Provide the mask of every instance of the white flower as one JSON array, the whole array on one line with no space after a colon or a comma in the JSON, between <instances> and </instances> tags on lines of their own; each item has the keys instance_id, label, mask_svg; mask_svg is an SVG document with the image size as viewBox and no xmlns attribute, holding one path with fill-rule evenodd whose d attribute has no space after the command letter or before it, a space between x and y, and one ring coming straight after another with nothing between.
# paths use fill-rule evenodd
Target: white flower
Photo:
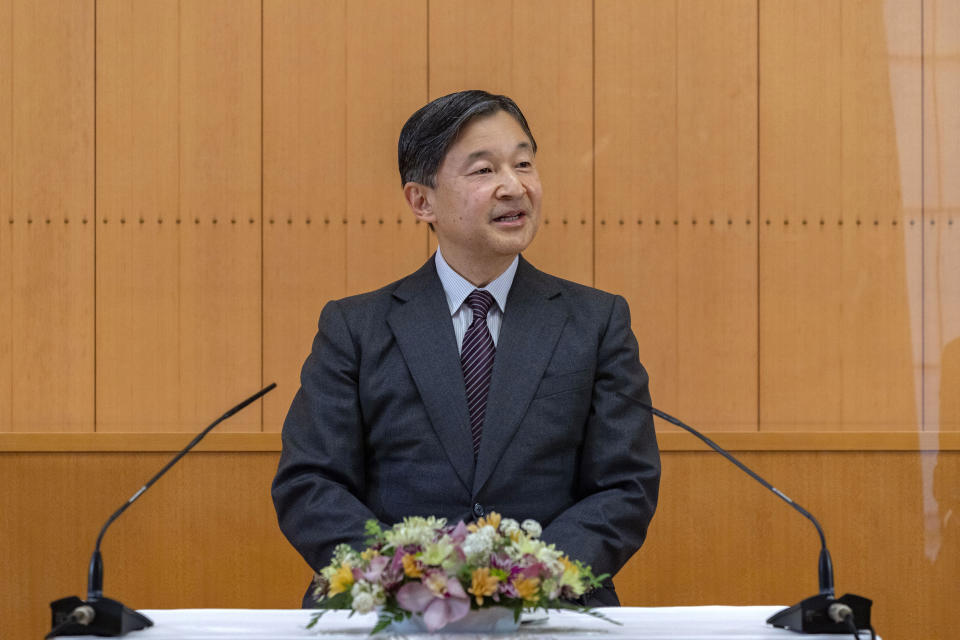
<instances>
[{"instance_id":1,"label":"white flower","mask_svg":"<svg viewBox=\"0 0 960 640\"><path fill-rule=\"evenodd\" d=\"M516 520L509 518L502 518L500 525L500 529L503 534L509 537L512 534L520 530L520 525Z\"/></svg>"},{"instance_id":2,"label":"white flower","mask_svg":"<svg viewBox=\"0 0 960 640\"><path fill-rule=\"evenodd\" d=\"M358 613L367 613L373 610L376 604L373 595L368 592L362 591L354 596L353 595L352 604L352 608Z\"/></svg>"},{"instance_id":3,"label":"white flower","mask_svg":"<svg viewBox=\"0 0 960 640\"><path fill-rule=\"evenodd\" d=\"M475 532L467 535L462 545L462 549L469 562L481 561L492 552L493 546L493 541L496 534L492 526L487 525Z\"/></svg>"},{"instance_id":4,"label":"white flower","mask_svg":"<svg viewBox=\"0 0 960 640\"><path fill-rule=\"evenodd\" d=\"M407 517L402 522L395 525L392 529L385 532L387 544L395 548L408 545L415 545L424 546L433 540L436 536L436 531L445 525L445 519L432 516L428 518L418 517Z\"/></svg>"},{"instance_id":5,"label":"white flower","mask_svg":"<svg viewBox=\"0 0 960 640\"><path fill-rule=\"evenodd\" d=\"M530 536L536 538L540 536L542 532L542 528L540 524L536 521L531 519L525 519L521 525L522 529Z\"/></svg>"}]
</instances>

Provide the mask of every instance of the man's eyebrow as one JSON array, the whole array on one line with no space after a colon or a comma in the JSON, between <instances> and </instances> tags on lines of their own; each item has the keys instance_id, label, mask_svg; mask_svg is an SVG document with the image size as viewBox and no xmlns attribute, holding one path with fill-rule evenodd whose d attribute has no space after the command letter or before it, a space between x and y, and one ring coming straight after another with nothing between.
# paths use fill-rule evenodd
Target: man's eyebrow
<instances>
[{"instance_id":1,"label":"man's eyebrow","mask_svg":"<svg viewBox=\"0 0 960 640\"><path fill-rule=\"evenodd\" d=\"M464 161L464 165L481 158L485 158L493 155L493 151L482 149L473 152L469 154ZM532 145L528 142L523 141L517 144L515 151L520 150L532 150Z\"/></svg>"}]
</instances>

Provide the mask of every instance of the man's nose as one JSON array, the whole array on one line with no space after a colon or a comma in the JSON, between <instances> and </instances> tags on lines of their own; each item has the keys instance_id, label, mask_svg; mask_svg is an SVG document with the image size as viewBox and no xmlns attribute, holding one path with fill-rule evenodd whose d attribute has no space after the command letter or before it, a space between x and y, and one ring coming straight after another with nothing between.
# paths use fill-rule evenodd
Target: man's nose
<instances>
[{"instance_id":1,"label":"man's nose","mask_svg":"<svg viewBox=\"0 0 960 640\"><path fill-rule=\"evenodd\" d=\"M497 196L503 198L513 198L522 196L525 190L523 183L518 175L513 171L508 169L501 172L501 179Z\"/></svg>"}]
</instances>

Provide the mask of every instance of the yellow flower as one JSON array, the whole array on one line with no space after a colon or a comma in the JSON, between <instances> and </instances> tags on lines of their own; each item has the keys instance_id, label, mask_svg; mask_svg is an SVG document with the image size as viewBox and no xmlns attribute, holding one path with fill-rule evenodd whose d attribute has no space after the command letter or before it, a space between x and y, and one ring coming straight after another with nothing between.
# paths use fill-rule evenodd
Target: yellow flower
<instances>
[{"instance_id":1,"label":"yellow flower","mask_svg":"<svg viewBox=\"0 0 960 640\"><path fill-rule=\"evenodd\" d=\"M472 571L472 585L467 591L474 595L478 606L482 606L484 596L492 596L497 590L499 580L496 576L490 575L490 568L479 568Z\"/></svg>"},{"instance_id":2,"label":"yellow flower","mask_svg":"<svg viewBox=\"0 0 960 640\"><path fill-rule=\"evenodd\" d=\"M496 512L490 512L486 517L482 517L477 520L476 523L471 523L466 526L470 532L475 532L481 528L488 525L492 527L496 531L498 530L501 522L501 515Z\"/></svg>"},{"instance_id":3,"label":"yellow flower","mask_svg":"<svg viewBox=\"0 0 960 640\"><path fill-rule=\"evenodd\" d=\"M535 601L540 582L539 578L526 578L518 577L513 580L513 584L521 598L526 601Z\"/></svg>"},{"instance_id":4,"label":"yellow flower","mask_svg":"<svg viewBox=\"0 0 960 640\"><path fill-rule=\"evenodd\" d=\"M405 554L402 558L403 567L405 575L412 578L419 578L423 575L422 571L418 566L415 556L411 554Z\"/></svg>"},{"instance_id":5,"label":"yellow flower","mask_svg":"<svg viewBox=\"0 0 960 640\"><path fill-rule=\"evenodd\" d=\"M360 554L362 560L368 561L375 557L379 555L379 551L369 548L365 550Z\"/></svg>"},{"instance_id":6,"label":"yellow flower","mask_svg":"<svg viewBox=\"0 0 960 640\"><path fill-rule=\"evenodd\" d=\"M333 596L343 592L347 591L352 587L354 580L352 569L349 564L344 563L333 576L330 581L330 586L328 592L328 596Z\"/></svg>"},{"instance_id":7,"label":"yellow flower","mask_svg":"<svg viewBox=\"0 0 960 640\"><path fill-rule=\"evenodd\" d=\"M584 586L580 578L580 569L576 564L572 562L565 556L561 556L560 561L564 568L560 578L560 585L567 586L578 596L583 594Z\"/></svg>"},{"instance_id":8,"label":"yellow flower","mask_svg":"<svg viewBox=\"0 0 960 640\"><path fill-rule=\"evenodd\" d=\"M575 577L579 574L579 568L566 556L561 556L560 561L564 567L563 571L565 574L568 573Z\"/></svg>"}]
</instances>

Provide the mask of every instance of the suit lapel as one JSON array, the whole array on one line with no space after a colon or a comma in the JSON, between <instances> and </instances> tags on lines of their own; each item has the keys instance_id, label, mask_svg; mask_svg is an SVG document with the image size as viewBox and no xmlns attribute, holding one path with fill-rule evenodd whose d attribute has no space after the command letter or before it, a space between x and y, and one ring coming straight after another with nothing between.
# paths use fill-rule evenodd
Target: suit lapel
<instances>
[{"instance_id":1,"label":"suit lapel","mask_svg":"<svg viewBox=\"0 0 960 640\"><path fill-rule=\"evenodd\" d=\"M547 365L553 353L568 314L560 296L560 290L556 282L535 269L521 257L515 279L510 291L498 341L476 472L473 482L474 495L480 490L489 478L510 442L538 388Z\"/></svg>"},{"instance_id":2,"label":"suit lapel","mask_svg":"<svg viewBox=\"0 0 960 640\"><path fill-rule=\"evenodd\" d=\"M473 484L474 464L468 412L456 340L445 295L432 257L423 267L403 281L393 293L395 303L387 319L419 392L434 429L453 467L468 491Z\"/></svg>"}]
</instances>

